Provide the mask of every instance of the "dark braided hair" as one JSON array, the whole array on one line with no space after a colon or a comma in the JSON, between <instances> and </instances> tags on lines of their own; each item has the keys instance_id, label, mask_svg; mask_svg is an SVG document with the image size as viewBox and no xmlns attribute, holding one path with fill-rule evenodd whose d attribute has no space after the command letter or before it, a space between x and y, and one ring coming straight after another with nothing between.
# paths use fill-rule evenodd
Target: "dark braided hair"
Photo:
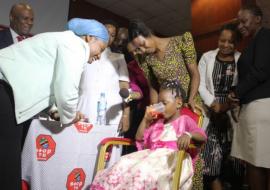
<instances>
[{"instance_id":1,"label":"dark braided hair","mask_svg":"<svg viewBox=\"0 0 270 190\"><path fill-rule=\"evenodd\" d=\"M161 89L167 89L172 90L172 94L176 93L174 94L176 94L175 97L179 97L183 99L184 101L186 98L186 94L179 81L177 80L168 80L170 81L166 81L161 85Z\"/></svg>"}]
</instances>

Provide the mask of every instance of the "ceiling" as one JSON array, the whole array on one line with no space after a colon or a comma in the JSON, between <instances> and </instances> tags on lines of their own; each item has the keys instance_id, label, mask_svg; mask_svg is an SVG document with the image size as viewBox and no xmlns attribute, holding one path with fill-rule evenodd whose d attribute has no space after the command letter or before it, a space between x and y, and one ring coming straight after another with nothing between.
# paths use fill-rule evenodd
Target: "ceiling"
<instances>
[{"instance_id":1,"label":"ceiling","mask_svg":"<svg viewBox=\"0 0 270 190\"><path fill-rule=\"evenodd\" d=\"M120 16L124 17L128 19L134 19L134 18L143 20L152 30L162 35L167 36L171 36L175 35L180 34L187 30L190 30L191 26L191 15L190 0L85 0L92 4L110 11Z\"/></svg>"}]
</instances>

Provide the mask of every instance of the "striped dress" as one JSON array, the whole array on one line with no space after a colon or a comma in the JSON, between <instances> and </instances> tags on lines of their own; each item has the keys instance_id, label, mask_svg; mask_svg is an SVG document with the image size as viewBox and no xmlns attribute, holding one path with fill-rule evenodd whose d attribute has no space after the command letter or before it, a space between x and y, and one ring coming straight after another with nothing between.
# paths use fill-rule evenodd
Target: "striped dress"
<instances>
[{"instance_id":1,"label":"striped dress","mask_svg":"<svg viewBox=\"0 0 270 190\"><path fill-rule=\"evenodd\" d=\"M228 162L231 146L232 132L232 127L229 116L225 113L216 113L212 112L210 115L210 121L206 131L208 138L203 154L204 165L203 174L207 176L219 176L223 173L224 164ZM215 101L219 103L226 103L228 94L232 88L232 84L235 71L235 61L222 61L217 58L216 59L212 75L215 93ZM237 162L234 160L229 164L233 165L234 171L237 175L240 175L241 168Z\"/></svg>"}]
</instances>

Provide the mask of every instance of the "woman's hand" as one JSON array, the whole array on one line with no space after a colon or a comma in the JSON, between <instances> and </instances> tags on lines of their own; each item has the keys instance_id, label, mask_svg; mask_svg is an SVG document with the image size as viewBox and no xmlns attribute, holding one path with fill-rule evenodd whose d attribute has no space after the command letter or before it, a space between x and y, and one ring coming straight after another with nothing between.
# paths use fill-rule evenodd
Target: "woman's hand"
<instances>
[{"instance_id":1,"label":"woman's hand","mask_svg":"<svg viewBox=\"0 0 270 190\"><path fill-rule=\"evenodd\" d=\"M237 98L235 93L234 92L230 92L228 95L229 102L230 101L235 102L239 102L240 101L239 98Z\"/></svg>"},{"instance_id":2,"label":"woman's hand","mask_svg":"<svg viewBox=\"0 0 270 190\"><path fill-rule=\"evenodd\" d=\"M216 113L222 112L221 111L221 104L216 102L215 100L211 105L210 108Z\"/></svg>"},{"instance_id":3,"label":"woman's hand","mask_svg":"<svg viewBox=\"0 0 270 190\"><path fill-rule=\"evenodd\" d=\"M216 113L220 113L228 111L230 108L231 110L231 105L227 103L224 103L222 104L215 101L211 104L210 108Z\"/></svg>"},{"instance_id":4,"label":"woman's hand","mask_svg":"<svg viewBox=\"0 0 270 190\"><path fill-rule=\"evenodd\" d=\"M75 123L85 118L84 114L78 111L77 113L76 111L76 115L73 121L71 122L74 123Z\"/></svg>"},{"instance_id":5,"label":"woman's hand","mask_svg":"<svg viewBox=\"0 0 270 190\"><path fill-rule=\"evenodd\" d=\"M240 106L238 106L236 107L235 108L231 110L231 115L233 119L237 124L239 120L240 110Z\"/></svg>"},{"instance_id":6,"label":"woman's hand","mask_svg":"<svg viewBox=\"0 0 270 190\"><path fill-rule=\"evenodd\" d=\"M179 150L187 150L190 144L191 138L191 134L189 133L185 133L183 134L178 138L177 143Z\"/></svg>"},{"instance_id":7,"label":"woman's hand","mask_svg":"<svg viewBox=\"0 0 270 190\"><path fill-rule=\"evenodd\" d=\"M55 112L52 112L49 114L50 118L56 121L60 121L60 115L58 111L53 111Z\"/></svg>"},{"instance_id":8,"label":"woman's hand","mask_svg":"<svg viewBox=\"0 0 270 190\"><path fill-rule=\"evenodd\" d=\"M196 108L196 104L193 98L190 98L188 101L188 105L193 112L195 112Z\"/></svg>"},{"instance_id":9,"label":"woman's hand","mask_svg":"<svg viewBox=\"0 0 270 190\"><path fill-rule=\"evenodd\" d=\"M119 126L118 130L122 132L127 132L129 130L130 124L129 115L127 115L123 114L119 124Z\"/></svg>"}]
</instances>

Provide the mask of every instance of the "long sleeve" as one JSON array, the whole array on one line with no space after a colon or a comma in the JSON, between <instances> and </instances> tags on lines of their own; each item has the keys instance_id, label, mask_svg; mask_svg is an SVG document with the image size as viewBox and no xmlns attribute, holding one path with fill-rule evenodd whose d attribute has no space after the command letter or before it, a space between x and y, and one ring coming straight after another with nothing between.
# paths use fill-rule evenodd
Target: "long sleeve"
<instances>
[{"instance_id":1,"label":"long sleeve","mask_svg":"<svg viewBox=\"0 0 270 190\"><path fill-rule=\"evenodd\" d=\"M124 58L124 55L120 55L118 60L119 68L118 67L119 79L120 81L124 81L129 82L129 75L127 67L127 64Z\"/></svg>"},{"instance_id":2,"label":"long sleeve","mask_svg":"<svg viewBox=\"0 0 270 190\"><path fill-rule=\"evenodd\" d=\"M60 116L60 119L63 124L70 124L75 117L77 109L78 99L79 84L81 76L84 66L86 63L86 58L85 60L86 55L82 54L86 51L82 51L83 47L71 48L64 45L58 47L57 57L56 64L54 86L54 91L57 105Z\"/></svg>"},{"instance_id":3,"label":"long sleeve","mask_svg":"<svg viewBox=\"0 0 270 190\"><path fill-rule=\"evenodd\" d=\"M206 83L207 73L207 65L208 63L207 63L206 54L204 54L200 60L199 63L198 67L200 75L200 79L199 92L202 99L207 106L210 106L213 102L215 99L214 95L210 93L210 92L207 87Z\"/></svg>"},{"instance_id":4,"label":"long sleeve","mask_svg":"<svg viewBox=\"0 0 270 190\"><path fill-rule=\"evenodd\" d=\"M241 66L244 67L249 67L248 71L247 71L243 77L241 73L240 73L239 72L241 79L240 77L239 83L236 90L237 95L241 98L255 88L261 85L267 80L269 80L270 76L270 44L269 46L270 38L270 34L269 30L265 32L261 31L259 31L259 32L255 38L255 42L253 45L255 46L247 53L249 53L254 56L250 56L251 60L245 59L245 61L251 61L249 65L248 66L248 62L242 63ZM241 72L241 68L240 67L240 72Z\"/></svg>"}]
</instances>

